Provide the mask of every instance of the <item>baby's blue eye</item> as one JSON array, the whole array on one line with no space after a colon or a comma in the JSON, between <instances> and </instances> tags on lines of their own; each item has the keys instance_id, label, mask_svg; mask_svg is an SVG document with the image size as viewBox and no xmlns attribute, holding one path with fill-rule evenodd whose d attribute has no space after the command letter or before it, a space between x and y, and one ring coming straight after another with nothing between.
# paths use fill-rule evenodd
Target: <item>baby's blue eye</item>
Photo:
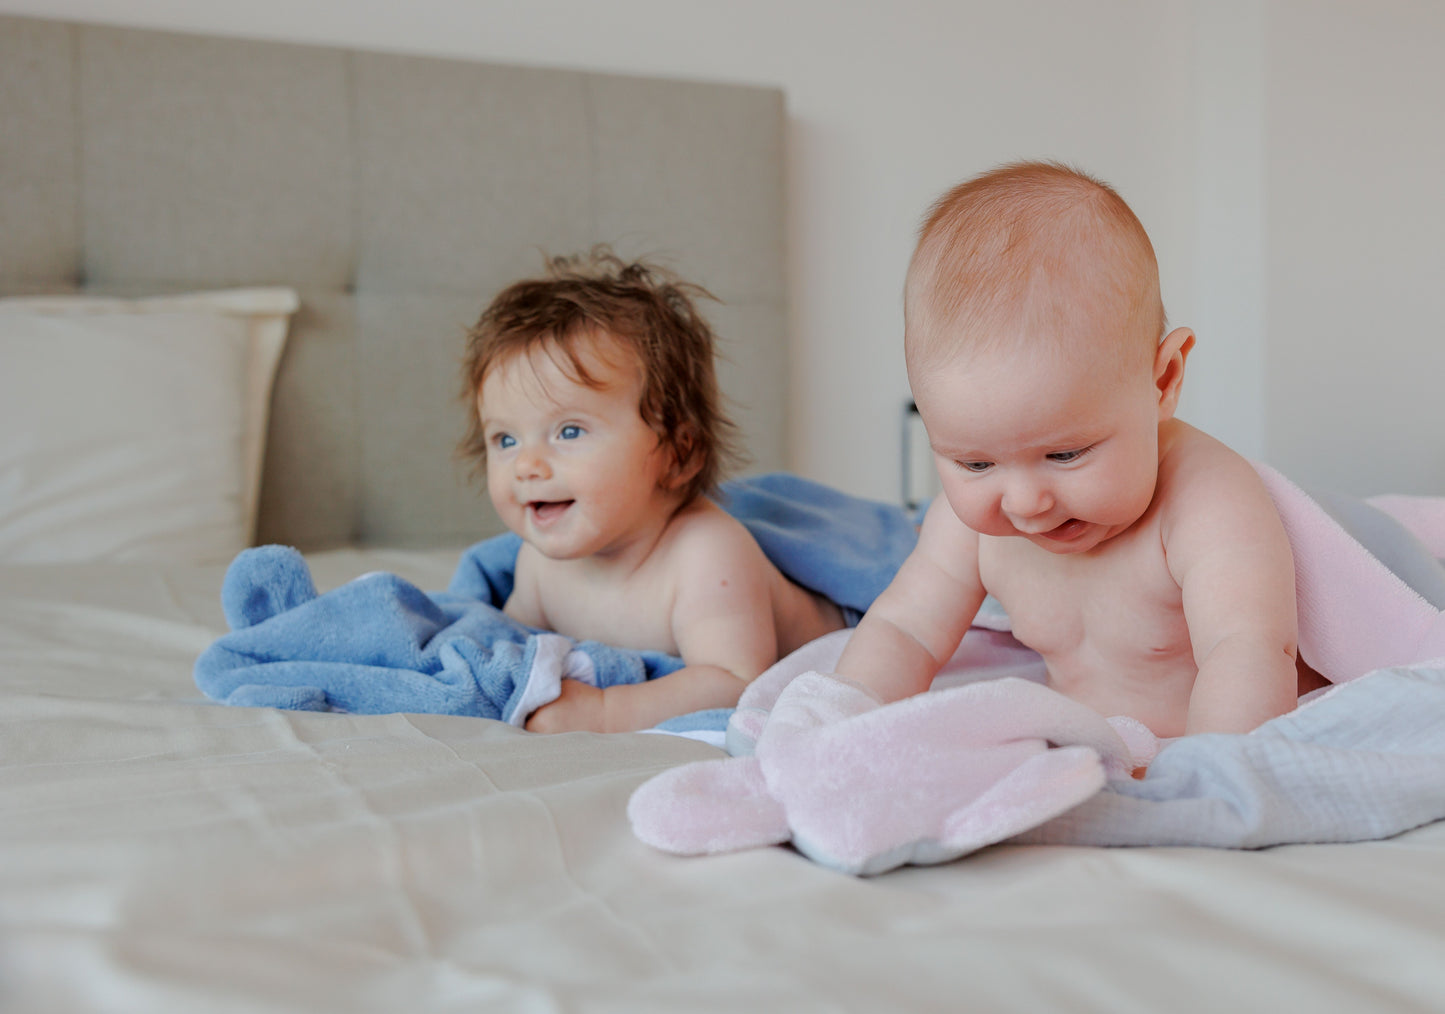
<instances>
[{"instance_id":1,"label":"baby's blue eye","mask_svg":"<svg viewBox=\"0 0 1445 1014\"><path fill-rule=\"evenodd\" d=\"M517 444L515 438L509 434L497 434L493 439L499 449L504 450L509 449Z\"/></svg>"},{"instance_id":2,"label":"baby's blue eye","mask_svg":"<svg viewBox=\"0 0 1445 1014\"><path fill-rule=\"evenodd\" d=\"M582 435L583 431L581 427L575 424L567 424L562 427L559 432L560 438L564 440L573 440L578 438Z\"/></svg>"},{"instance_id":3,"label":"baby's blue eye","mask_svg":"<svg viewBox=\"0 0 1445 1014\"><path fill-rule=\"evenodd\" d=\"M966 471L977 474L985 472L992 467L992 463L985 461L959 461L955 463Z\"/></svg>"},{"instance_id":4,"label":"baby's blue eye","mask_svg":"<svg viewBox=\"0 0 1445 1014\"><path fill-rule=\"evenodd\" d=\"M1087 453L1088 448L1061 452L1050 453L1047 456L1049 460L1060 463L1069 463L1077 460Z\"/></svg>"}]
</instances>

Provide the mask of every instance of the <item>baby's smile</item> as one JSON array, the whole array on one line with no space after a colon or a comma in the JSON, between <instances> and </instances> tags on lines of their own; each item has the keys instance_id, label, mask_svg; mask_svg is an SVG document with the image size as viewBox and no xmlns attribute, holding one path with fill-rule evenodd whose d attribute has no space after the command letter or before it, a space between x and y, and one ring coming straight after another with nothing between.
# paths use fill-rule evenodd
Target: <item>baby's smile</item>
<instances>
[{"instance_id":1,"label":"baby's smile","mask_svg":"<svg viewBox=\"0 0 1445 1014\"><path fill-rule=\"evenodd\" d=\"M1054 541L1069 542L1074 540L1084 533L1088 526L1087 522L1076 519L1070 519L1050 530L1040 533L1044 537Z\"/></svg>"},{"instance_id":2,"label":"baby's smile","mask_svg":"<svg viewBox=\"0 0 1445 1014\"><path fill-rule=\"evenodd\" d=\"M561 500L559 501L531 501L527 503L527 510L535 523L546 525L556 520L576 501L572 500Z\"/></svg>"}]
</instances>

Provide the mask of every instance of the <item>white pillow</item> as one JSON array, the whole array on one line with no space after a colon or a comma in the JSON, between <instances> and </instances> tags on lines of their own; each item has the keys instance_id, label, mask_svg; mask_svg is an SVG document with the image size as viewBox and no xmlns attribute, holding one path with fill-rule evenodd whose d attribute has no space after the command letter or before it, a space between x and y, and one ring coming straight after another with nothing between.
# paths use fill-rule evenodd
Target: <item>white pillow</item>
<instances>
[{"instance_id":1,"label":"white pillow","mask_svg":"<svg viewBox=\"0 0 1445 1014\"><path fill-rule=\"evenodd\" d=\"M242 289L133 300L77 296L0 298L0 562L42 563L105 559L192 562L227 561L253 539L272 383L298 295L289 288Z\"/></svg>"}]
</instances>

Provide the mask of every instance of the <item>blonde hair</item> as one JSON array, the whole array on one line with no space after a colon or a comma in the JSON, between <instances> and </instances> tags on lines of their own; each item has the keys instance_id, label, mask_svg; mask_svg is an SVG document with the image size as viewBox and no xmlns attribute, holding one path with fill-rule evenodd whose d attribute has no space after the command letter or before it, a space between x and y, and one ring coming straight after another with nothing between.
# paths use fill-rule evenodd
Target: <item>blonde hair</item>
<instances>
[{"instance_id":1,"label":"blonde hair","mask_svg":"<svg viewBox=\"0 0 1445 1014\"><path fill-rule=\"evenodd\" d=\"M581 357L581 346L600 332L614 339L634 355L644 378L638 413L670 455L672 464L665 481L677 482L685 503L715 491L727 467L741 460L735 424L725 414L715 372L715 335L694 304L696 298L714 298L703 287L684 282L663 268L643 261L625 262L603 244L584 255L548 258L545 276L516 282L498 293L469 332L463 368L463 398L469 409L469 426L459 448L460 455L473 461L478 472L485 467L487 443L475 402L488 371L494 364L540 348L553 356L579 383L596 386Z\"/></svg>"},{"instance_id":2,"label":"blonde hair","mask_svg":"<svg viewBox=\"0 0 1445 1014\"><path fill-rule=\"evenodd\" d=\"M1002 165L951 188L932 205L923 221L905 285L905 346L910 359L943 353L943 334L973 333L971 340L987 341L988 328L958 327L962 324L998 324L1000 316L1025 312L1050 314L1052 320L1066 319L1078 310L1102 311L1146 325L1155 346L1164 333L1165 321L1153 248L1139 219L1111 186L1081 171L1058 162L1032 161ZM1067 293L1071 306L1059 304L1060 293Z\"/></svg>"}]
</instances>

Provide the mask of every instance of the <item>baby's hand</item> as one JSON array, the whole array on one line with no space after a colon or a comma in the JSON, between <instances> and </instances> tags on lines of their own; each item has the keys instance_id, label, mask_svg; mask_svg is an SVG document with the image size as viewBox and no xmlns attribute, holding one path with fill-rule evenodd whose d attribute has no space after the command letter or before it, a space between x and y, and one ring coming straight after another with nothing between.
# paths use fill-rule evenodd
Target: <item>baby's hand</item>
<instances>
[{"instance_id":1,"label":"baby's hand","mask_svg":"<svg viewBox=\"0 0 1445 1014\"><path fill-rule=\"evenodd\" d=\"M562 679L560 696L554 701L537 709L528 718L525 725L527 731L546 733L557 733L571 731L604 731L603 691L575 679Z\"/></svg>"}]
</instances>

